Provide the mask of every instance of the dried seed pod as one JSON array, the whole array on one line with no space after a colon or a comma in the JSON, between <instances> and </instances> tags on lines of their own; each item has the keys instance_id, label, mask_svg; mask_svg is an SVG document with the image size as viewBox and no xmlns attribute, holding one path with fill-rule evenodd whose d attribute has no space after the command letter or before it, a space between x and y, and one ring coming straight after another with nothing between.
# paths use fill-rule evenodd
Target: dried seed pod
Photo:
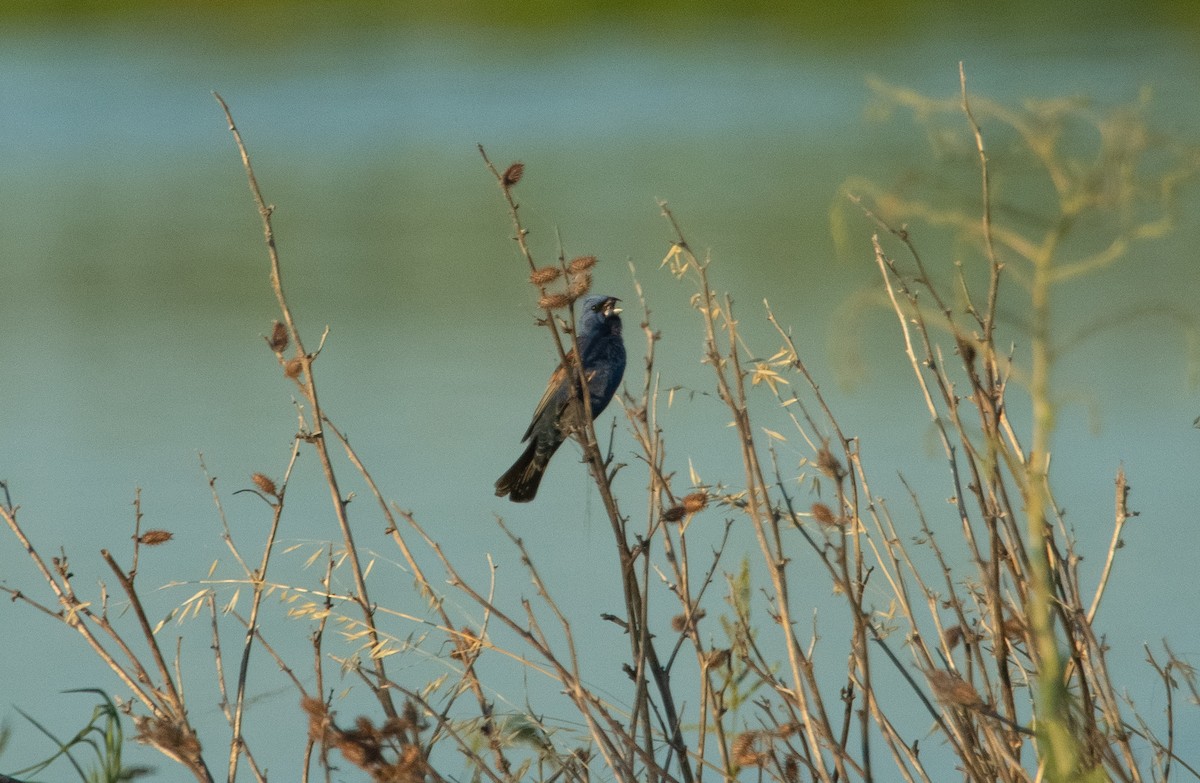
<instances>
[{"instance_id":1,"label":"dried seed pod","mask_svg":"<svg viewBox=\"0 0 1200 783\"><path fill-rule=\"evenodd\" d=\"M505 188L510 188L519 182L523 175L525 166L520 162L513 162L504 172L502 176L502 183Z\"/></svg>"},{"instance_id":2,"label":"dried seed pod","mask_svg":"<svg viewBox=\"0 0 1200 783\"><path fill-rule=\"evenodd\" d=\"M686 509L682 506L674 506L663 511L662 516L663 520L667 522L680 522L686 515Z\"/></svg>"},{"instance_id":3,"label":"dried seed pod","mask_svg":"<svg viewBox=\"0 0 1200 783\"><path fill-rule=\"evenodd\" d=\"M745 767L762 767L769 761L770 756L771 738L768 733L760 731L747 731L737 736L732 745L732 755L736 764Z\"/></svg>"},{"instance_id":4,"label":"dried seed pod","mask_svg":"<svg viewBox=\"0 0 1200 783\"><path fill-rule=\"evenodd\" d=\"M568 288L568 294L573 301L586 295L590 288L592 280L591 275L587 273L577 274L572 276Z\"/></svg>"},{"instance_id":5,"label":"dried seed pod","mask_svg":"<svg viewBox=\"0 0 1200 783\"><path fill-rule=\"evenodd\" d=\"M685 511L690 514L696 513L707 507L709 500L707 493L703 491L698 491L686 495L683 499L682 504Z\"/></svg>"},{"instance_id":6,"label":"dried seed pod","mask_svg":"<svg viewBox=\"0 0 1200 783\"><path fill-rule=\"evenodd\" d=\"M547 294L539 299L539 307L548 310L560 309L568 307L571 303L571 298L565 294Z\"/></svg>"},{"instance_id":7,"label":"dried seed pod","mask_svg":"<svg viewBox=\"0 0 1200 783\"><path fill-rule=\"evenodd\" d=\"M817 502L812 504L810 511L813 518L821 525L827 527L840 527L839 520L828 506L822 503Z\"/></svg>"},{"instance_id":8,"label":"dried seed pod","mask_svg":"<svg viewBox=\"0 0 1200 783\"><path fill-rule=\"evenodd\" d=\"M252 476L252 481L260 490L266 494L274 497L278 497L278 492L275 482L264 474L256 472Z\"/></svg>"},{"instance_id":9,"label":"dried seed pod","mask_svg":"<svg viewBox=\"0 0 1200 783\"><path fill-rule=\"evenodd\" d=\"M282 353L286 348L289 342L289 337L287 329L280 321L274 321L271 334L268 340L269 347L276 353Z\"/></svg>"},{"instance_id":10,"label":"dried seed pod","mask_svg":"<svg viewBox=\"0 0 1200 783\"><path fill-rule=\"evenodd\" d=\"M691 613L690 621L688 615L684 614L677 615L673 617L671 623L673 630L681 633L690 629L694 628L697 622L705 617L707 613L704 609L697 609Z\"/></svg>"},{"instance_id":11,"label":"dried seed pod","mask_svg":"<svg viewBox=\"0 0 1200 783\"><path fill-rule=\"evenodd\" d=\"M829 477L840 483L846 475L845 470L837 457L832 454L827 445L823 445L818 452L817 459L817 467Z\"/></svg>"},{"instance_id":12,"label":"dried seed pod","mask_svg":"<svg viewBox=\"0 0 1200 783\"><path fill-rule=\"evenodd\" d=\"M730 659L731 653L730 649L714 649L709 652L705 658L705 664L707 668L712 669L720 668L728 665Z\"/></svg>"},{"instance_id":13,"label":"dried seed pod","mask_svg":"<svg viewBox=\"0 0 1200 783\"><path fill-rule=\"evenodd\" d=\"M540 286L545 285L559 278L563 272L558 266L546 266L535 270L531 273L529 279L532 284Z\"/></svg>"},{"instance_id":14,"label":"dried seed pod","mask_svg":"<svg viewBox=\"0 0 1200 783\"><path fill-rule=\"evenodd\" d=\"M284 372L285 376L291 379L297 379L302 373L304 368L303 361L298 358L293 358L284 364Z\"/></svg>"},{"instance_id":15,"label":"dried seed pod","mask_svg":"<svg viewBox=\"0 0 1200 783\"><path fill-rule=\"evenodd\" d=\"M173 534L168 531L155 529L146 531L138 537L139 543L148 546L160 545L169 541L173 538Z\"/></svg>"},{"instance_id":16,"label":"dried seed pod","mask_svg":"<svg viewBox=\"0 0 1200 783\"><path fill-rule=\"evenodd\" d=\"M568 264L568 270L573 274L578 274L590 270L598 261L597 257L589 255L590 256L582 256L572 259Z\"/></svg>"}]
</instances>

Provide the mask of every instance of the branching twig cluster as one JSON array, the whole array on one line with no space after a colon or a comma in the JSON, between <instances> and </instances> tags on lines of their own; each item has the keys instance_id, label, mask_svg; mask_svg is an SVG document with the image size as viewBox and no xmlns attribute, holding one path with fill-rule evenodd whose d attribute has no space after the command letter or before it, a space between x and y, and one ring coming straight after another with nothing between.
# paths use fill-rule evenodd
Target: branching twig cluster
<instances>
[{"instance_id":1,"label":"branching twig cluster","mask_svg":"<svg viewBox=\"0 0 1200 783\"><path fill-rule=\"evenodd\" d=\"M5 485L0 516L41 574L54 602L3 585L10 597L72 628L117 676L139 736L203 781L216 780L218 744L226 778L268 779L251 746L262 742L246 712L256 650L273 660L297 693L296 725L308 727L300 779L331 779L342 762L378 781L444 781L452 764L472 780L697 783L703 780L940 781L952 773L970 781L1115 780L1136 782L1196 774L1174 733L1179 689L1197 700L1195 673L1168 648L1145 653L1168 698L1164 732L1134 711L1106 668L1106 646L1095 626L1130 511L1126 474L1117 472L1113 534L1094 590L1086 592L1074 539L1054 500L1048 469L1054 406L1050 368L1066 342L1053 342L1049 289L1117 261L1132 242L1166 231L1188 163L1158 174L1159 213L1129 206L1148 190L1135 181L1137 150L1121 146L1117 129L1135 127L1128 116L1096 119L1106 145L1096 170L1067 163L1059 143L1070 109L1041 107L1024 113L970 97L961 73L961 93L954 101L934 101L892 88L890 99L928 114L953 111L967 132L980 183L980 213L972 217L856 182L854 200L878 229L871 248L882 300L897 319L903 349L946 462L955 527L952 534L912 488L902 511L871 490L864 438L845 431L788 329L765 307L780 344L766 359L747 343L731 298L713 287L710 259L697 253L667 203L659 205L672 235L662 266L689 287L713 394L721 406L712 446L736 451L741 474L706 483L671 446L660 413L674 401L645 296L637 283L646 361L621 396L634 456L626 465L596 436L574 331L574 302L588 292L597 260L587 255L539 266L514 194L526 171L518 162L501 171L479 150L499 188L559 361L575 380L586 414L574 433L610 523L623 600L620 613L592 619L569 614L518 534L498 521L531 580L534 596L515 602L463 573L414 514L391 503L320 401L314 369L326 339L309 352L287 299L271 218L240 133L220 97L262 223L278 317L265 340L284 376L296 386L297 429L278 481L255 471L250 487L269 507L271 523L252 551L232 535L215 477L208 477L223 539L239 572L233 580L206 579L171 616L206 615L228 742L202 741L188 714L181 655L150 620L136 574L143 548L169 541L167 531L144 530L139 498L129 568L107 550L101 552L130 618L115 618L105 586L92 598L79 593L65 553L46 559L26 533ZM313 585L286 585L269 578L297 459L305 448L317 454L338 540L312 557L324 567ZM996 220L983 123L999 123L1024 140L1059 201L1059 213L1038 238ZM376 604L369 590L372 564L351 526L345 471L370 491L414 585L417 611ZM955 227L978 252L982 274L959 266L951 284L940 283L906 226L911 219ZM514 685L489 679L489 661L513 661L531 676L550 679L566 697L570 718L546 719L537 707L497 706ZM611 623L629 642L617 657L627 682L600 685L577 648L580 624ZM283 595L290 618L310 624L311 674L285 661L269 640L265 598ZM1058 254L1072 227L1095 209L1123 215L1107 249L1069 263ZM1029 296L1028 352L1000 344L1001 308L1012 290ZM339 702L327 674L332 664L364 686L374 699L366 714ZM410 682L387 663L394 654L440 661L444 675ZM832 589L844 613L813 617L805 596L815 583ZM621 503L612 483L620 472L645 474L646 498ZM1021 434L1009 414L1016 387L1033 403L1033 428ZM455 623L444 606L451 595L466 600L476 619ZM1100 177L1114 159L1125 181ZM222 639L227 624L236 623L238 643ZM242 589L251 596L244 616L236 607Z\"/></svg>"}]
</instances>

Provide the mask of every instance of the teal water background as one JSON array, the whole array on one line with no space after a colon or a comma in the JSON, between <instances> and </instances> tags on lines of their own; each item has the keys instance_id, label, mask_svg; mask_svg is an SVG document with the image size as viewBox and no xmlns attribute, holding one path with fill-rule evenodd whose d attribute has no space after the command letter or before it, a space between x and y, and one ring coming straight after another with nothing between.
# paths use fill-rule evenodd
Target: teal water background
<instances>
[{"instance_id":1,"label":"teal water background","mask_svg":"<svg viewBox=\"0 0 1200 783\"><path fill-rule=\"evenodd\" d=\"M919 130L905 118L874 119L868 77L951 97L963 59L973 91L1003 100L1085 94L1104 104L1130 101L1149 85L1158 127L1188 143L1200 138L1200 34L1187 13L1104 4L1084 17L1026 6L960 16L917 2L902 17L809 26L797 17L590 13L544 25L435 14L373 20L369 6L274 6L200 15L150 6L111 16L14 17L0 35L0 470L44 556L65 547L81 585L103 577L97 549L126 553L135 487L140 487L147 526L171 529L177 541L145 557L142 584L203 578L213 560L228 560L198 454L202 452L238 529L265 530L266 507L248 495L229 496L257 471L280 476L295 428L292 394L261 339L276 315L257 218L213 89L230 102L274 213L288 291L309 345L330 325L318 377L329 413L350 436L388 497L415 512L455 556L483 572L490 552L515 592L529 588L492 518L499 513L527 540L552 580L568 585L563 604L589 618L618 605L602 508L581 469L564 450L536 504L514 508L493 498L490 484L518 452L518 440L553 362L498 193L474 146L528 166L518 192L536 251L549 261L560 233L567 253L600 256L596 287L636 304L627 262L634 264L664 338L658 357L667 382L706 390L698 329L684 290L657 267L671 239L655 199L669 200L694 245L712 252L716 284L733 292L748 333L768 356L774 349L759 303L768 297L864 450L896 514L908 510L896 471L914 479L934 508L951 491L887 312L856 315L863 354L851 379L843 302L876 281L870 255L837 258L827 220L838 186L852 174L892 183L936 165ZM1200 656L1196 579L1200 395L1190 383L1185 340L1166 320L1151 317L1086 343L1058 368L1066 395L1053 457L1057 488L1095 578L1110 531L1114 472L1129 471L1136 511L1099 624L1111 635L1113 670L1156 718L1163 706L1140 646L1167 637L1181 655ZM6 772L49 753L14 705L67 732L91 706L59 690L114 684L68 632L18 604L0 603L0 712L17 731L0 764ZM1123 303L1150 301L1193 312L1200 290L1194 193L1172 238L1141 246L1128 264L1083 282L1061 301L1064 322ZM690 459L707 482L740 476L716 403L701 397L664 414L678 468ZM299 545L293 567L334 533L311 453L300 462L311 487L293 497L284 542ZM380 553L375 594L411 589L363 497L361 543ZM0 573L9 585L36 592L37 578L15 541L0 542ZM294 715L294 693L264 689L252 714ZM265 760L287 780L295 756L260 739ZM308 629L281 621L280 647L303 653ZM200 588L192 584L152 594L161 614ZM634 508L643 480L631 470L618 482ZM192 622L193 655L205 655L206 630ZM629 329L634 373L642 350L633 314ZM212 704L196 707L201 724L221 725ZM279 730L289 743L304 735L300 720ZM580 632L600 645L608 631L584 625ZM618 427L617 451L632 452L632 439ZM1191 713L1182 728L1197 737L1200 721ZM825 608L828 588L804 597ZM189 683L201 706L208 682Z\"/></svg>"}]
</instances>

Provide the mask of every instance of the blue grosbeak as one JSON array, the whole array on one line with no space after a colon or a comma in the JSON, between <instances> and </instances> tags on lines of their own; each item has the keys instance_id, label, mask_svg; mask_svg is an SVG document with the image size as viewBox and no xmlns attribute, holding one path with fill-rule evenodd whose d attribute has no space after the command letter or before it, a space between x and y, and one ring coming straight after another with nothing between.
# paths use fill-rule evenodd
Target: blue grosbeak
<instances>
[{"instance_id":1,"label":"blue grosbeak","mask_svg":"<svg viewBox=\"0 0 1200 783\"><path fill-rule=\"evenodd\" d=\"M530 442L524 452L496 483L496 495L507 496L514 502L527 502L533 500L551 457L568 436L581 425L583 408L578 377L567 371L575 368L573 352L567 356L567 364L559 366L552 375L545 392L522 439ZM592 417L598 416L610 402L621 381L626 362L617 297L591 296L583 300L576 333L582 368L587 383Z\"/></svg>"}]
</instances>

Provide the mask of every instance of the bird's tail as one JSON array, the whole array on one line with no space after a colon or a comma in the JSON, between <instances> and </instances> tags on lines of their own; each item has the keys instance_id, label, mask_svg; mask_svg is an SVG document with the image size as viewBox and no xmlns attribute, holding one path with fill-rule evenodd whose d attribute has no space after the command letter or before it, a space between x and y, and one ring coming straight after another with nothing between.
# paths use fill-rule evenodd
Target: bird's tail
<instances>
[{"instance_id":1,"label":"bird's tail","mask_svg":"<svg viewBox=\"0 0 1200 783\"><path fill-rule=\"evenodd\" d=\"M553 450L549 453L539 453L537 438L532 438L528 446L519 458L496 482L496 495L502 497L508 495L513 502L527 502L534 499Z\"/></svg>"}]
</instances>

